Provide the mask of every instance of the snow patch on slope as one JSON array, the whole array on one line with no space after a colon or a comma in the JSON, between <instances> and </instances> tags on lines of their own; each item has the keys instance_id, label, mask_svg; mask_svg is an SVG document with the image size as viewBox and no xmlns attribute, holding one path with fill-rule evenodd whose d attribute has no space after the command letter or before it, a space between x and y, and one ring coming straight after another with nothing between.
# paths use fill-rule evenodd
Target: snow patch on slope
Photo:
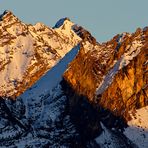
<instances>
[{"instance_id":1,"label":"snow patch on slope","mask_svg":"<svg viewBox=\"0 0 148 148\"><path fill-rule=\"evenodd\" d=\"M123 58L120 64L119 70L128 65L133 58L137 56L140 52L140 47L141 49L142 45L141 41L134 41L131 46L129 51L123 55Z\"/></svg>"},{"instance_id":2,"label":"snow patch on slope","mask_svg":"<svg viewBox=\"0 0 148 148\"><path fill-rule=\"evenodd\" d=\"M135 113L131 113L130 111L130 113L132 117L132 120L128 122L129 127L125 129L125 130L124 134L132 141L140 147L138 148L147 148L148 144L148 106L144 107L140 109L136 110L136 112Z\"/></svg>"},{"instance_id":3,"label":"snow patch on slope","mask_svg":"<svg viewBox=\"0 0 148 148\"><path fill-rule=\"evenodd\" d=\"M121 134L123 133L118 133L115 131L113 131L109 129L106 127L105 126L102 122L101 124L101 128L102 126L103 131L95 140L97 144L99 144L101 148L125 148L130 146L136 148L138 147L134 144L123 135Z\"/></svg>"},{"instance_id":4,"label":"snow patch on slope","mask_svg":"<svg viewBox=\"0 0 148 148\"><path fill-rule=\"evenodd\" d=\"M98 87L96 91L97 96L98 95L103 93L108 87L112 82L114 77L118 72L119 70L128 65L133 58L137 56L140 52L141 46L142 48L142 43L140 41L136 41L136 39L132 44L128 51L122 55L122 57L117 61L115 61L115 63L113 67L104 78L103 80Z\"/></svg>"},{"instance_id":5,"label":"snow patch on slope","mask_svg":"<svg viewBox=\"0 0 148 148\"><path fill-rule=\"evenodd\" d=\"M2 56L1 57L1 61L10 61L10 64L6 65L6 66L1 72L1 77L0 77L2 89L8 91L12 89L15 89L15 84L12 82L21 81L22 81L23 75L27 68L27 64L28 66L31 60L31 56L34 54L33 49L33 42L32 38L28 35L27 37L19 36L14 44L10 45L7 45L3 47L0 47L0 51ZM8 53L13 52L13 54L12 56Z\"/></svg>"},{"instance_id":6,"label":"snow patch on slope","mask_svg":"<svg viewBox=\"0 0 148 148\"><path fill-rule=\"evenodd\" d=\"M103 130L102 134L95 139L97 143L102 147L100 148L118 148L119 147L118 143L119 145L118 141L115 140L118 140L114 138L112 134L103 124L102 122L101 125L101 126Z\"/></svg>"}]
</instances>

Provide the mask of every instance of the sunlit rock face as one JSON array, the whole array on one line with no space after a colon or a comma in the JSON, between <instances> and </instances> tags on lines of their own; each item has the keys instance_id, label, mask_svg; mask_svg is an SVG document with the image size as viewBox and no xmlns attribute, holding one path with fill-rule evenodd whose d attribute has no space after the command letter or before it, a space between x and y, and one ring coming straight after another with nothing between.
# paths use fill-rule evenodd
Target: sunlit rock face
<instances>
[{"instance_id":1,"label":"sunlit rock face","mask_svg":"<svg viewBox=\"0 0 148 148\"><path fill-rule=\"evenodd\" d=\"M148 69L147 62L148 56L147 58L148 50L148 29L147 28L143 29L138 29L135 33L131 34L125 33L115 36L113 39L106 43L100 44L92 44L88 41L83 42L79 53L76 57L70 64L68 70L64 74L65 79L77 93L81 94L87 97L91 102L111 111L111 112L117 116L123 116L127 121L129 118L128 112L131 110L137 109L142 107L148 105L148 89L147 85L148 79L148 75L147 71Z\"/></svg>"},{"instance_id":2,"label":"sunlit rock face","mask_svg":"<svg viewBox=\"0 0 148 148\"><path fill-rule=\"evenodd\" d=\"M147 107L148 103L148 91L147 87L148 77L147 57L148 53L148 28L138 29L133 34L125 33L119 34L109 41L104 43L98 43L91 33L86 30L82 27L74 24L69 18L61 18L52 29L42 23L38 23L34 25L26 24L21 21L9 11L5 11L0 17L0 147L65 147L69 148L74 147L84 147L123 148L127 147L132 148L140 147L147 148L148 134L147 130L148 128L148 111Z\"/></svg>"}]
</instances>

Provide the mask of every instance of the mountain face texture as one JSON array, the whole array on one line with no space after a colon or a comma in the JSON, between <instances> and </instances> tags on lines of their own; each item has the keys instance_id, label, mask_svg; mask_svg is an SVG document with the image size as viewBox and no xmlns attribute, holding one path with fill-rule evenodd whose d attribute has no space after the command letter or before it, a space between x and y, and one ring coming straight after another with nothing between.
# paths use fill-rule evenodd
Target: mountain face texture
<instances>
[{"instance_id":1,"label":"mountain face texture","mask_svg":"<svg viewBox=\"0 0 148 148\"><path fill-rule=\"evenodd\" d=\"M48 70L52 67L68 52L75 46L80 42L81 38L76 35L71 29L71 27L74 24L66 19L65 18L64 23L61 27L53 29L48 27L41 23L38 23L34 25L28 25L23 23L16 17L10 12L5 11L1 17L0 28L0 75L1 73L0 82L1 82L0 87L0 95L9 97L10 96L18 96L28 88L42 76ZM66 30L63 28L66 27Z\"/></svg>"},{"instance_id":2,"label":"mountain face texture","mask_svg":"<svg viewBox=\"0 0 148 148\"><path fill-rule=\"evenodd\" d=\"M103 45L99 45L99 46L91 44L87 41L82 43L80 51L74 60L70 63L69 68L64 74L64 78L74 90L80 94L86 96L89 100L89 101L106 109L108 109L117 116L123 116L128 122L128 111L133 109L137 109L146 106L148 103L148 86L147 88L148 80L148 72L147 74L148 68L147 64L148 44L148 30L137 29L137 31L133 34L129 34L125 33L120 35L118 35L108 42Z\"/></svg>"},{"instance_id":3,"label":"mountain face texture","mask_svg":"<svg viewBox=\"0 0 148 148\"><path fill-rule=\"evenodd\" d=\"M44 148L49 147L54 148L58 147L75 148L147 148L148 146L148 26L142 29L138 28L135 33L126 33L118 34L109 41L104 43L98 43L94 37L86 30L82 27L75 24L67 18L62 18L56 23L54 27L50 28L40 22L34 25L26 24L21 21L10 11L5 11L0 17L0 147L4 148L8 147L13 148L17 148L37 147Z\"/></svg>"}]
</instances>

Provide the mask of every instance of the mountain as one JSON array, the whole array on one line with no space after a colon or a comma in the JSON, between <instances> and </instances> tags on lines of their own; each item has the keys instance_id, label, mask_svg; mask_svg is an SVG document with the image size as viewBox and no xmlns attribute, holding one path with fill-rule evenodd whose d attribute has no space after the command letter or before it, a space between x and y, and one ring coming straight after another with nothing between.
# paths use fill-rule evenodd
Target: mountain
<instances>
[{"instance_id":1,"label":"mountain","mask_svg":"<svg viewBox=\"0 0 148 148\"><path fill-rule=\"evenodd\" d=\"M71 22L69 18L63 18L58 21L52 29L41 23L38 23L34 25L22 23L11 11L5 11L0 17L0 97L0 147L54 147L83 147L94 148L98 147L105 148L146 148L148 144L148 95L148 91L147 87L148 77L147 57L148 53L148 26L142 29L138 28L134 34L126 33L118 34L109 41L104 43L98 43L94 37L86 30L80 26Z\"/></svg>"},{"instance_id":2,"label":"mountain","mask_svg":"<svg viewBox=\"0 0 148 148\"><path fill-rule=\"evenodd\" d=\"M38 23L34 25L25 24L23 23L9 11L5 11L1 16L0 29L0 75L1 73L0 82L1 82L0 87L0 96L15 97L20 95L52 67L68 52L75 46L80 42L81 38L79 37L70 29L73 24L70 20L65 19L62 25L57 28L53 29L48 27L41 23Z\"/></svg>"},{"instance_id":3,"label":"mountain","mask_svg":"<svg viewBox=\"0 0 148 148\"><path fill-rule=\"evenodd\" d=\"M128 119L128 111L132 109L137 109L147 105L148 103L147 97L148 92L147 83L148 79L147 74L148 66L147 68L148 38L148 30L139 29L133 34L124 33L115 37L110 41L99 46L95 45L94 46L87 41L82 44L80 51L76 58L71 62L68 69L64 74L64 78L71 87L79 94L86 96L89 100L89 101L102 107L108 109L113 112L117 116L123 115L125 119L129 120Z\"/></svg>"}]
</instances>

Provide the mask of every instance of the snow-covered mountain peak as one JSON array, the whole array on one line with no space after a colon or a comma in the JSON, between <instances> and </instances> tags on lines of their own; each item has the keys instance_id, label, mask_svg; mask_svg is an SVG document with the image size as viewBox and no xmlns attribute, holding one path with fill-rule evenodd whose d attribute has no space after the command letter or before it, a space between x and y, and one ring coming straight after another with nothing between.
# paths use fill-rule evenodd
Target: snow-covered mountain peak
<instances>
[{"instance_id":1,"label":"snow-covered mountain peak","mask_svg":"<svg viewBox=\"0 0 148 148\"><path fill-rule=\"evenodd\" d=\"M56 30L60 30L64 33L65 31L65 33L72 30L72 26L75 24L71 21L70 20L70 19L66 17L67 18L63 18L58 21L53 28Z\"/></svg>"},{"instance_id":2,"label":"snow-covered mountain peak","mask_svg":"<svg viewBox=\"0 0 148 148\"><path fill-rule=\"evenodd\" d=\"M10 11L6 11L1 15L0 28L0 76L1 74L0 80L1 84L0 85L0 96L11 96L19 92L19 94L22 92L37 80L52 67L62 58L74 47L81 41L81 38L77 36L75 32L72 31L71 26L74 24L66 19L63 25L67 25L65 30L62 26L56 29L50 28L42 23L38 23L34 25L29 24L29 25L22 22ZM29 78L25 76L29 74ZM30 78L32 77L33 81Z\"/></svg>"},{"instance_id":3,"label":"snow-covered mountain peak","mask_svg":"<svg viewBox=\"0 0 148 148\"><path fill-rule=\"evenodd\" d=\"M62 18L58 21L57 22L53 28L58 28L64 25L66 21L69 22L71 22L69 18L67 17L63 18Z\"/></svg>"},{"instance_id":4,"label":"snow-covered mountain peak","mask_svg":"<svg viewBox=\"0 0 148 148\"><path fill-rule=\"evenodd\" d=\"M75 24L67 18L63 18L57 22L54 28L50 28L42 23L38 23L34 25L23 23L7 10L1 17L0 26L0 118L0 147L104 147L117 148L126 147L137 148L136 144L141 147L147 147L148 135L147 116L148 108L139 109L147 105L148 91L147 78L147 66L148 28L143 29L139 29L133 34L124 33L116 35L113 39L105 43L99 44L93 36L86 30L82 27ZM137 132L139 136L136 139ZM10 99L16 99L15 101Z\"/></svg>"},{"instance_id":5,"label":"snow-covered mountain peak","mask_svg":"<svg viewBox=\"0 0 148 148\"><path fill-rule=\"evenodd\" d=\"M90 44L91 44L95 45L96 43L96 39L92 36L90 32L89 32L84 28L72 22L69 18L65 17L65 18L60 19L53 28L60 34L61 34L70 38L75 38L77 40L82 40L90 42Z\"/></svg>"},{"instance_id":6,"label":"snow-covered mountain peak","mask_svg":"<svg viewBox=\"0 0 148 148\"><path fill-rule=\"evenodd\" d=\"M77 42L77 41L81 41L82 40L81 37L80 38L72 28L74 25L73 21L72 23L68 18L64 18L62 19L61 19L56 23L55 27L53 27L56 32L61 36L63 36L63 38L66 38L70 40L70 43L72 39L73 40Z\"/></svg>"}]
</instances>

